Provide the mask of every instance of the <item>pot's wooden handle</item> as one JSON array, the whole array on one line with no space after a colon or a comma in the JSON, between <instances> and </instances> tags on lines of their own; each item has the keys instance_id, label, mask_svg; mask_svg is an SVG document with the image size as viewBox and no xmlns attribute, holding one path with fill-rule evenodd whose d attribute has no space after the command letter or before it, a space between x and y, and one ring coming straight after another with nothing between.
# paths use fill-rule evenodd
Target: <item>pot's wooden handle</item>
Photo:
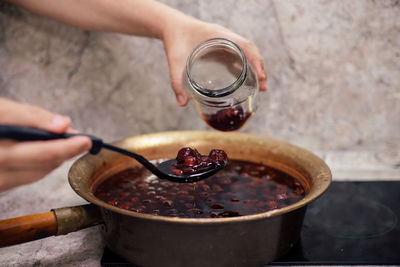
<instances>
[{"instance_id":1,"label":"pot's wooden handle","mask_svg":"<svg viewBox=\"0 0 400 267\"><path fill-rule=\"evenodd\" d=\"M43 213L19 217L0 221L0 247L27 242L51 236L56 235L57 231L57 221L54 213L51 211L49 212Z\"/></svg>"},{"instance_id":2,"label":"pot's wooden handle","mask_svg":"<svg viewBox=\"0 0 400 267\"><path fill-rule=\"evenodd\" d=\"M91 204L79 206L55 209L49 212L24 216L0 221L0 247L8 246L35 240L55 235L62 235L102 223L102 218L100 210L98 207Z\"/></svg>"}]
</instances>

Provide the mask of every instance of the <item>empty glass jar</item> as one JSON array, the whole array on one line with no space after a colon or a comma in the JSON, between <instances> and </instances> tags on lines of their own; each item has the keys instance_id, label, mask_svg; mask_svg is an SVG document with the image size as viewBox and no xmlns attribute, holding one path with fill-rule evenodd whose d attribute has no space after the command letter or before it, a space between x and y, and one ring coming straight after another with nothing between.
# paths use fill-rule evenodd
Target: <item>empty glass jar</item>
<instances>
[{"instance_id":1,"label":"empty glass jar","mask_svg":"<svg viewBox=\"0 0 400 267\"><path fill-rule=\"evenodd\" d=\"M256 98L258 90L258 80L256 75L246 58L241 48L235 43L227 39L221 38L214 38L205 41L196 46L188 57L186 68L184 75L184 85L191 96L199 114L208 125L218 130L225 131L233 131L238 129L243 126L248 119L256 111Z\"/></svg>"}]
</instances>

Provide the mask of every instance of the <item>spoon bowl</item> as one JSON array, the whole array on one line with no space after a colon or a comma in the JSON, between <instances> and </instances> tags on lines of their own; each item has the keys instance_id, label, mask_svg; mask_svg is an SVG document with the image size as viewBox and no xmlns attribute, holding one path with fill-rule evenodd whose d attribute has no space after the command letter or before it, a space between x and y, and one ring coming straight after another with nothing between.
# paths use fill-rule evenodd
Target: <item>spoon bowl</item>
<instances>
[{"instance_id":1,"label":"spoon bowl","mask_svg":"<svg viewBox=\"0 0 400 267\"><path fill-rule=\"evenodd\" d=\"M199 171L195 173L189 174L176 175L172 173L173 167L177 162L176 158L171 160L167 160L159 164L157 168L162 172L168 174L168 178L165 179L167 179L174 182L183 183L191 183L199 181L209 177L215 174L219 171L223 169L223 166L220 165L199 169Z\"/></svg>"}]
</instances>

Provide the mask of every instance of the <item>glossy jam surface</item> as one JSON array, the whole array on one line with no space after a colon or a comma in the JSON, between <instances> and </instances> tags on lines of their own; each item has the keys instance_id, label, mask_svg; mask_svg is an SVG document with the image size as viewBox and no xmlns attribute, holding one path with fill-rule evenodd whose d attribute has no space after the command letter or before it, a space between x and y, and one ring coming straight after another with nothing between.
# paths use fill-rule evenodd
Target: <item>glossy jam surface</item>
<instances>
[{"instance_id":1,"label":"glossy jam surface","mask_svg":"<svg viewBox=\"0 0 400 267\"><path fill-rule=\"evenodd\" d=\"M125 170L110 177L103 181L95 190L95 196L103 201L120 208L142 213L174 217L191 218L215 218L240 216L260 213L287 206L296 202L305 197L305 191L302 185L294 178L282 172L263 165L242 161L231 160L223 170L211 177L194 184L186 183L175 183L159 179L141 167L135 167Z\"/></svg>"},{"instance_id":2,"label":"glossy jam surface","mask_svg":"<svg viewBox=\"0 0 400 267\"><path fill-rule=\"evenodd\" d=\"M173 169L172 168L172 173L176 175L191 174L195 173L200 172L205 169L216 168L225 166L228 160L227 155L223 150L215 149L211 150L208 156L206 155L202 155L195 149L188 147L184 147L178 151L177 158L176 156L177 163L172 165Z\"/></svg>"},{"instance_id":3,"label":"glossy jam surface","mask_svg":"<svg viewBox=\"0 0 400 267\"><path fill-rule=\"evenodd\" d=\"M246 112L240 107L221 109L217 113L213 114L203 114L203 120L212 127L218 130L223 131L233 131L238 129L242 127L250 116L253 114Z\"/></svg>"}]
</instances>

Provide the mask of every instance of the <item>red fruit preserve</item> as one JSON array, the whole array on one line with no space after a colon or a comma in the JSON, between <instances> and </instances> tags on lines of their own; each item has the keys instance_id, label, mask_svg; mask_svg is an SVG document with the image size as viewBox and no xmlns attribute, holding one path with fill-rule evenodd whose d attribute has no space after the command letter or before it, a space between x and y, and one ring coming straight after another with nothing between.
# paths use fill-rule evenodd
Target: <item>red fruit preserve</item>
<instances>
[{"instance_id":1,"label":"red fruit preserve","mask_svg":"<svg viewBox=\"0 0 400 267\"><path fill-rule=\"evenodd\" d=\"M291 176L280 171L264 165L244 161L230 160L223 170L211 177L198 182L194 185L189 183L176 183L160 179L150 174L144 167L136 166L122 171L104 180L95 190L95 196L105 202L123 209L142 213L172 217L191 218L216 218L240 216L260 213L288 206L302 199L305 195L305 191L301 183Z\"/></svg>"},{"instance_id":2,"label":"red fruit preserve","mask_svg":"<svg viewBox=\"0 0 400 267\"><path fill-rule=\"evenodd\" d=\"M172 168L172 173L176 175L191 174L196 173L205 169L222 167L226 165L228 159L226 154L223 150L215 149L211 150L208 156L206 155L202 155L195 149L188 147L184 147L179 150L176 159L177 163L172 165L173 169Z\"/></svg>"},{"instance_id":3,"label":"red fruit preserve","mask_svg":"<svg viewBox=\"0 0 400 267\"><path fill-rule=\"evenodd\" d=\"M240 107L222 109L217 111L215 114L203 114L202 116L204 120L207 124L215 129L222 131L232 131L237 130L243 126L248 119L253 113L248 112L244 112L243 108Z\"/></svg>"}]
</instances>

